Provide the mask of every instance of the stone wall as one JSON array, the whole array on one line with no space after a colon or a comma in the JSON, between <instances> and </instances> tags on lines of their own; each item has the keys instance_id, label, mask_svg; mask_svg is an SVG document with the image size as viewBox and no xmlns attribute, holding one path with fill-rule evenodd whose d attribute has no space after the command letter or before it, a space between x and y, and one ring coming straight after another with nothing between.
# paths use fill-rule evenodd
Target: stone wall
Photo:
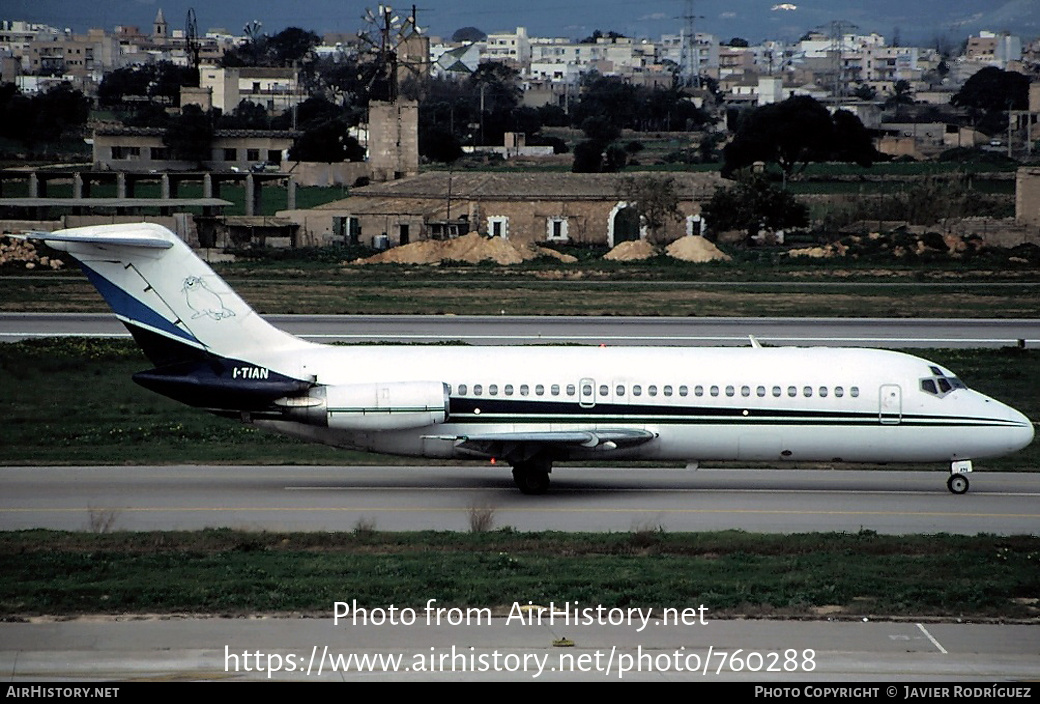
<instances>
[{"instance_id":1,"label":"stone wall","mask_svg":"<svg viewBox=\"0 0 1040 704\"><path fill-rule=\"evenodd\" d=\"M1015 209L1016 219L1020 224L1040 227L1040 167L1022 167L1017 170L1016 179L1016 205Z\"/></svg>"}]
</instances>

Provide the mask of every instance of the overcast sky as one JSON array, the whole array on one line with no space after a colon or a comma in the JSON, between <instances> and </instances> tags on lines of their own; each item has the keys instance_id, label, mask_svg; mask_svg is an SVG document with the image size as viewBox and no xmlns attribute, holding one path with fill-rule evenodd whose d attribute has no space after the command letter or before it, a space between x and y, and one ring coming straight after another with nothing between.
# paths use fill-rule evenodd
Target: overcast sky
<instances>
[{"instance_id":1,"label":"overcast sky","mask_svg":"<svg viewBox=\"0 0 1040 704\"><path fill-rule=\"evenodd\" d=\"M806 31L839 20L851 22L862 32L876 31L890 37L897 28L904 41L924 42L943 34L958 41L980 28L996 31L1009 30L1031 38L1040 34L1040 0L808 0L784 3L773 0L693 0L696 27L725 39L738 35L754 43L767 38L794 40ZM0 0L0 19L37 21L80 32L90 27L112 28L120 23L148 28L161 6L171 28L183 28L188 8L195 7L200 31L219 26L237 34L247 22L259 19L265 32L275 33L290 25L320 32L356 32L363 24L364 9L379 4L360 0L225 0L209 3L191 0ZM461 26L475 26L486 32L503 31L526 25L532 36L559 36L580 39L596 29L618 31L629 36L656 38L663 33L678 33L688 6L687 0L524 0L417 0L419 23L435 35L448 37ZM399 4L393 7L406 15L411 5Z\"/></svg>"}]
</instances>

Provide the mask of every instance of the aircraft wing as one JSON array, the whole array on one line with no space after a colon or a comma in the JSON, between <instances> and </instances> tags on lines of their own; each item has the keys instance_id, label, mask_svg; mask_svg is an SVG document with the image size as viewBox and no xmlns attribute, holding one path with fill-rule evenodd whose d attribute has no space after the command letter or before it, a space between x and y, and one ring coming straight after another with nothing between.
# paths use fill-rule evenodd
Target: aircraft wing
<instances>
[{"instance_id":1,"label":"aircraft wing","mask_svg":"<svg viewBox=\"0 0 1040 704\"><path fill-rule=\"evenodd\" d=\"M571 431L511 432L483 433L449 436L427 436L453 440L458 448L482 455L501 458L507 461L527 459L547 451L552 455L554 450L562 450L568 448L598 448L609 450L640 445L657 437L656 433L646 430L621 428Z\"/></svg>"}]
</instances>

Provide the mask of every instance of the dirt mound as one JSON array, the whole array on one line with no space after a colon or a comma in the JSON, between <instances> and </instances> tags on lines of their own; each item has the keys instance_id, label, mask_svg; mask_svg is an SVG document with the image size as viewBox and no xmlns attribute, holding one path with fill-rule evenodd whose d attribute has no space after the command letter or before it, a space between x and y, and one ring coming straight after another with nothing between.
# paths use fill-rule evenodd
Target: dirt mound
<instances>
[{"instance_id":1,"label":"dirt mound","mask_svg":"<svg viewBox=\"0 0 1040 704\"><path fill-rule=\"evenodd\" d=\"M563 263L573 263L578 261L577 258L571 255L559 252L550 248L534 246L535 251L537 256L546 256L554 258Z\"/></svg>"},{"instance_id":2,"label":"dirt mound","mask_svg":"<svg viewBox=\"0 0 1040 704\"><path fill-rule=\"evenodd\" d=\"M827 244L789 250L788 255L794 257L824 258L839 257L856 258L874 256L902 258L913 257L925 259L962 258L981 252L986 249L985 241L977 235L941 234L934 232L915 233L904 229L888 233L872 232L864 236L852 235Z\"/></svg>"},{"instance_id":3,"label":"dirt mound","mask_svg":"<svg viewBox=\"0 0 1040 704\"><path fill-rule=\"evenodd\" d=\"M456 261L474 263L490 260L500 264L514 264L540 256L541 252L537 251L533 248L515 246L501 237L487 238L475 232L450 240L425 240L392 248L374 256L352 262L356 264L383 263L426 264L436 264L446 261Z\"/></svg>"},{"instance_id":4,"label":"dirt mound","mask_svg":"<svg viewBox=\"0 0 1040 704\"><path fill-rule=\"evenodd\" d=\"M655 248L644 240L634 240L620 243L603 256L604 259L615 261L630 261L646 259L654 256L658 253Z\"/></svg>"},{"instance_id":5,"label":"dirt mound","mask_svg":"<svg viewBox=\"0 0 1040 704\"><path fill-rule=\"evenodd\" d=\"M27 241L0 236L0 267L15 267L29 269L39 268L56 270L64 266L64 261L46 256L40 256L33 244Z\"/></svg>"},{"instance_id":6,"label":"dirt mound","mask_svg":"<svg viewBox=\"0 0 1040 704\"><path fill-rule=\"evenodd\" d=\"M685 261L699 263L714 261L728 261L732 258L720 250L712 243L700 236L684 236L671 243L666 249L666 253L670 256Z\"/></svg>"},{"instance_id":7,"label":"dirt mound","mask_svg":"<svg viewBox=\"0 0 1040 704\"><path fill-rule=\"evenodd\" d=\"M501 237L489 238L474 232L457 238L448 240L425 240L392 248L371 257L356 260L351 264L388 263L411 264L429 264L434 265L447 261L474 263L490 261L503 265L514 264L544 256L552 257L564 263L569 263L577 261L576 257L534 245L516 245Z\"/></svg>"}]
</instances>

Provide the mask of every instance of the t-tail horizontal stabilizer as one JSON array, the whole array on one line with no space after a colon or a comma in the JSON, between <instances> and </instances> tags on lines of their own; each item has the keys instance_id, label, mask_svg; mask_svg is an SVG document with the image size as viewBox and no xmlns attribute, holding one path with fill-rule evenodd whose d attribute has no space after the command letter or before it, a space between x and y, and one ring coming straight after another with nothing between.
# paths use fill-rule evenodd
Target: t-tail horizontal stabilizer
<instances>
[{"instance_id":1,"label":"t-tail horizontal stabilizer","mask_svg":"<svg viewBox=\"0 0 1040 704\"><path fill-rule=\"evenodd\" d=\"M20 236L25 239L41 240L54 249L66 252L78 260L83 271L156 365L161 366L212 355L226 358L252 360L279 352L305 348L309 344L275 328L261 318L178 237L164 227L151 223L131 223L66 229L51 233L31 232Z\"/></svg>"}]
</instances>

